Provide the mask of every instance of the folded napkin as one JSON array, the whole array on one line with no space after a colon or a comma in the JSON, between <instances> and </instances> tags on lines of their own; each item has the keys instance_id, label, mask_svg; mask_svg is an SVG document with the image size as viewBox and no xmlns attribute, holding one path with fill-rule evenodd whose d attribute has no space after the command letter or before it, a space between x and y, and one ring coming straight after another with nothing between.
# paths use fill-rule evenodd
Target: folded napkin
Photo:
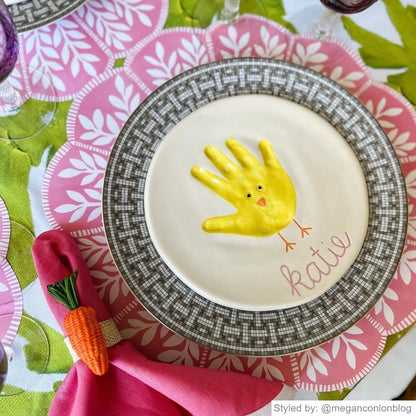
<instances>
[{"instance_id":1,"label":"folded napkin","mask_svg":"<svg viewBox=\"0 0 416 416\"><path fill-rule=\"evenodd\" d=\"M166 416L185 415L205 416L220 415L246 415L266 405L282 391L283 383L274 382L241 373L193 367L180 366L148 360L127 340L122 340L115 345L107 349L109 361L109 370L102 375L95 375L83 361L77 360L67 375L57 392L48 415L88 415L113 416L129 414L151 416L162 415ZM94 288L87 266L74 239L65 231L47 231L36 239L32 248L33 257L42 289L49 306L61 328L68 309L57 301L48 293L47 286L70 275L73 271L78 270L78 278L76 284L80 305L94 307L99 322L106 321L110 318L108 311Z\"/></svg>"}]
</instances>

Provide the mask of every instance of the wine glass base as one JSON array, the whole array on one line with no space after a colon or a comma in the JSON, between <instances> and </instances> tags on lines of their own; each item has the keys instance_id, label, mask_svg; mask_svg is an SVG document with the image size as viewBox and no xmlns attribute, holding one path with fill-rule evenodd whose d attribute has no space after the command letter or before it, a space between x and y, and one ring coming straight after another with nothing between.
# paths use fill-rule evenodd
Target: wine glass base
<instances>
[{"instance_id":1,"label":"wine glass base","mask_svg":"<svg viewBox=\"0 0 416 416\"><path fill-rule=\"evenodd\" d=\"M182 8L185 12L190 17L192 26L200 28L204 28L217 21L222 21L225 23L235 23L241 16L241 14L250 13L260 15L267 17L267 11L262 1L263 0L241 0L240 7L238 13L231 13L230 15L222 13L224 5L224 0L180 0Z\"/></svg>"},{"instance_id":2,"label":"wine glass base","mask_svg":"<svg viewBox=\"0 0 416 416\"><path fill-rule=\"evenodd\" d=\"M22 316L21 319L19 329L11 345L6 339L0 339L9 358L7 373L4 386L0 393L0 398L4 396L13 396L32 389L39 381L42 376L45 372L49 361L49 343L46 334L36 321L26 316ZM6 325L10 322L10 315L0 315L0 330L3 334ZM10 361L10 350L12 350L12 358Z\"/></svg>"},{"instance_id":3,"label":"wine glass base","mask_svg":"<svg viewBox=\"0 0 416 416\"><path fill-rule=\"evenodd\" d=\"M56 91L53 85L51 77L41 69L32 71L28 68L29 73L28 80L27 91L23 91L21 94L22 99L14 105L6 105L0 108L0 139L12 141L18 141L28 139L38 135L49 126L55 118L57 103L53 100L56 96ZM48 97L48 101L35 99L31 97L36 96ZM27 97L26 101L23 97Z\"/></svg>"}]
</instances>

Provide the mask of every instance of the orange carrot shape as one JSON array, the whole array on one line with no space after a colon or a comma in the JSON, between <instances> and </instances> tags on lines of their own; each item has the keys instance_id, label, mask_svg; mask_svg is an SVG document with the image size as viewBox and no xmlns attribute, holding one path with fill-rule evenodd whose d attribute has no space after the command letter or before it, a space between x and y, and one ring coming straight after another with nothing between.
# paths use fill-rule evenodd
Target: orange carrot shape
<instances>
[{"instance_id":1,"label":"orange carrot shape","mask_svg":"<svg viewBox=\"0 0 416 416\"><path fill-rule=\"evenodd\" d=\"M68 335L72 347L79 357L91 370L95 375L102 375L107 372L109 365L109 361L105 339L95 311L91 306L80 306L76 288L76 282L78 275L77 269L71 275L66 277L61 281L47 286L48 293L54 298L68 308L70 312L64 317L63 326Z\"/></svg>"}]
</instances>

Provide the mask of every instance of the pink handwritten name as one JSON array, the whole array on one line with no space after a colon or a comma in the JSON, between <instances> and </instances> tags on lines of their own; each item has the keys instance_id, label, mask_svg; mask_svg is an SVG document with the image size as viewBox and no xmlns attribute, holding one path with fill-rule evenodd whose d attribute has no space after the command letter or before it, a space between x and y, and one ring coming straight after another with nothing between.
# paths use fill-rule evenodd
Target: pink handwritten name
<instances>
[{"instance_id":1,"label":"pink handwritten name","mask_svg":"<svg viewBox=\"0 0 416 416\"><path fill-rule=\"evenodd\" d=\"M339 265L340 259L344 257L347 251L351 246L351 242L349 234L345 232L346 241L337 236L332 236L330 240L332 244L333 248L327 247L325 253L320 249L316 249L310 245L311 254L315 259L307 264L303 273L298 270L292 270L286 265L282 265L280 269L283 276L290 286L292 296L296 295L301 296L300 289L313 290L319 282L321 282L324 277L330 275L333 269Z\"/></svg>"}]
</instances>

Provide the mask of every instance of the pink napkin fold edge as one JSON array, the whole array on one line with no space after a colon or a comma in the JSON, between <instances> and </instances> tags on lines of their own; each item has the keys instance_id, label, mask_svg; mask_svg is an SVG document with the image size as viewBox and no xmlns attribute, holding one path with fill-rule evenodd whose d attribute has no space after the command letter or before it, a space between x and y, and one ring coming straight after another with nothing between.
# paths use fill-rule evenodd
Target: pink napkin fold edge
<instances>
[{"instance_id":1,"label":"pink napkin fold edge","mask_svg":"<svg viewBox=\"0 0 416 416\"><path fill-rule=\"evenodd\" d=\"M259 378L243 373L197 367L187 367L151 361L142 355L127 339L109 349L110 367L115 371L121 371L135 378L136 387L153 389L153 396L162 395L178 405L182 409L186 409L184 414L204 415L208 416L232 409L234 415L249 413L261 408L277 396L283 388L283 383ZM81 304L91 306L96 310L99 322L108 319L109 315L105 305L98 295L91 278L87 264L83 258L75 239L65 231L51 230L39 235L32 247L33 257L43 292L48 304L60 327L68 311L65 307L51 297L47 291L47 285L62 279L71 274L73 270L78 270L77 288ZM61 394L75 388L71 383L82 368L85 373L85 363L77 362L71 369L58 392L51 408L52 414L61 415L65 414L73 416L77 415L79 408L75 405L75 413L62 413L62 407L67 400L61 398ZM81 382L83 394L95 384L83 386ZM99 382L99 376L92 375L91 383ZM207 384L195 388L195 382ZM206 403L206 397L212 394L211 400ZM165 399L164 405L171 406ZM59 409L53 414L53 409Z\"/></svg>"},{"instance_id":2,"label":"pink napkin fold edge","mask_svg":"<svg viewBox=\"0 0 416 416\"><path fill-rule=\"evenodd\" d=\"M64 231L58 230L51 230L43 233L37 237L32 247L32 253L34 262L38 275L43 293L50 309L66 337L66 333L62 326L63 320L68 312L68 309L53 298L47 291L47 285L55 283L65 277L70 275L74 270L78 270L77 289L78 294L81 305L94 307L99 322L109 319L110 315L105 305L98 295L92 281L88 267L84 259L74 238ZM44 259L47 252L48 259Z\"/></svg>"}]
</instances>

